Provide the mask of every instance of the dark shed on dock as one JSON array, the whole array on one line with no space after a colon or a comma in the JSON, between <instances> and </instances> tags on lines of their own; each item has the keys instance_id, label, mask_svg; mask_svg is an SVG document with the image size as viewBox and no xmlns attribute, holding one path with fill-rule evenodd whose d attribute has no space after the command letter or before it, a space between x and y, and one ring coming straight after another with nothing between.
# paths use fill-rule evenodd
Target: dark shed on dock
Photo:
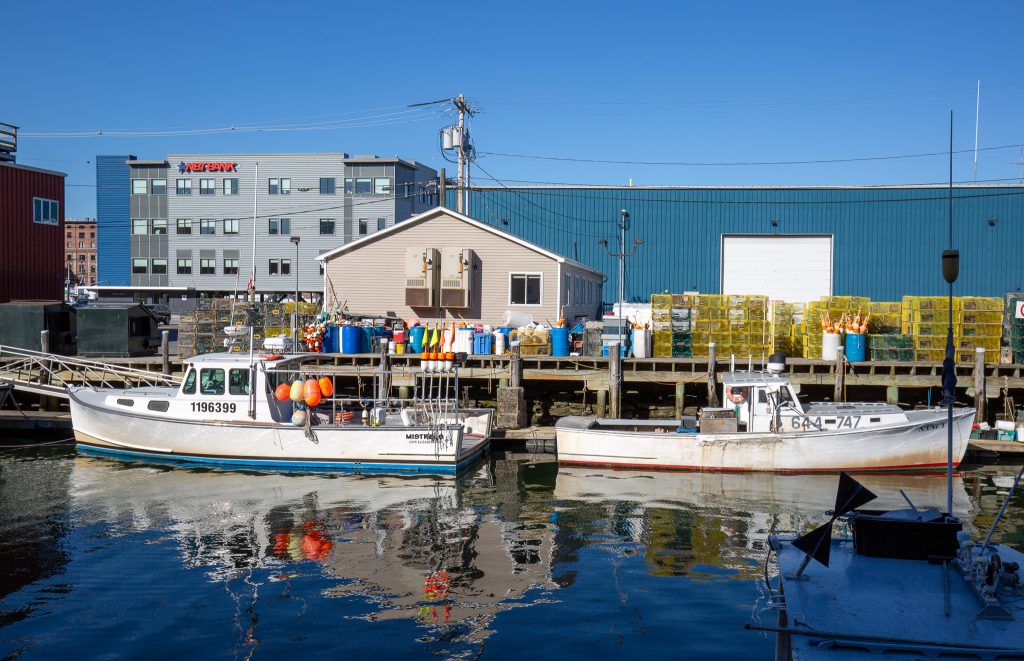
<instances>
[{"instance_id":1,"label":"dark shed on dock","mask_svg":"<svg viewBox=\"0 0 1024 661\"><path fill-rule=\"evenodd\" d=\"M84 356L112 356L131 357L155 354L159 345L155 337L157 333L158 321L143 304L108 303L91 305L78 309L78 354Z\"/></svg>"},{"instance_id":2,"label":"dark shed on dock","mask_svg":"<svg viewBox=\"0 0 1024 661\"><path fill-rule=\"evenodd\" d=\"M76 310L61 301L24 300L0 304L0 345L38 351L42 350L41 337L42 330L48 331L49 352L64 355L75 355Z\"/></svg>"}]
</instances>

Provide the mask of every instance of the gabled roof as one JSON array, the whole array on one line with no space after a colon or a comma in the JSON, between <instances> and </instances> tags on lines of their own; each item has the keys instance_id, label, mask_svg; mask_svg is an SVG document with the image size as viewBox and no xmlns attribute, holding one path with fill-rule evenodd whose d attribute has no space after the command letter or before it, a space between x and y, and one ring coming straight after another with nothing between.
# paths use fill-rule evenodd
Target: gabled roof
<instances>
[{"instance_id":1,"label":"gabled roof","mask_svg":"<svg viewBox=\"0 0 1024 661\"><path fill-rule=\"evenodd\" d=\"M510 241L549 258L557 262L578 268L600 276L602 273L584 264L552 252L492 226L470 217L443 207L439 206L431 210L405 220L322 254L316 257L317 260L326 261L372 242L383 239L392 234L398 233L409 227L425 222L443 215L450 217Z\"/></svg>"}]
</instances>

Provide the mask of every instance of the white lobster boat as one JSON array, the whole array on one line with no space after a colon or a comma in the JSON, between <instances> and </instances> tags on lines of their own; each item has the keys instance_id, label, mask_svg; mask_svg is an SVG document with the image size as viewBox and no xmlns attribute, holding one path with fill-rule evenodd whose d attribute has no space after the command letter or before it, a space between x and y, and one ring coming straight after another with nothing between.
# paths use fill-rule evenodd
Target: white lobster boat
<instances>
[{"instance_id":1,"label":"white lobster boat","mask_svg":"<svg viewBox=\"0 0 1024 661\"><path fill-rule=\"evenodd\" d=\"M790 381L781 374L781 367L769 364L770 371L729 372L723 375L722 399L728 406L721 409L704 409L701 418L689 417L679 420L637 420L570 417L560 419L555 427L559 463L657 469L790 472L883 471L939 470L946 467L948 413L938 408L908 411L882 403L815 403L803 408ZM959 408L953 412L953 464L958 466L965 453L975 414L974 408Z\"/></svg>"},{"instance_id":2,"label":"white lobster boat","mask_svg":"<svg viewBox=\"0 0 1024 661\"><path fill-rule=\"evenodd\" d=\"M306 407L305 424L292 424L293 402L275 399L274 387L304 376L323 375L322 369L307 363L309 356L276 356L251 362L248 356L234 353L200 355L188 360L183 384L177 388L98 389L77 387L68 388L75 438L81 451L146 459L204 463L236 467L286 469L331 469L453 475L488 451L493 409L460 409L456 398L458 379L456 371L416 374L413 398L404 401L388 397L390 376L385 367L376 374L376 397L361 399L326 397L318 407Z\"/></svg>"}]
</instances>

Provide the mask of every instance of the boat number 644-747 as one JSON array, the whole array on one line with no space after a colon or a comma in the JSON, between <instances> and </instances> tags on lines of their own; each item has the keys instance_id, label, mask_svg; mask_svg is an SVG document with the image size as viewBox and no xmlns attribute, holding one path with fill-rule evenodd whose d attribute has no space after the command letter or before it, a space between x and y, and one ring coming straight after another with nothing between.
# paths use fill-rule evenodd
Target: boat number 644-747
<instances>
[{"instance_id":1,"label":"boat number 644-747","mask_svg":"<svg viewBox=\"0 0 1024 661\"><path fill-rule=\"evenodd\" d=\"M791 422L792 430L815 430L823 428L822 417L818 417L813 419L792 417ZM837 416L835 419L835 425L834 429L853 429L858 428L862 416Z\"/></svg>"},{"instance_id":2,"label":"boat number 644-747","mask_svg":"<svg viewBox=\"0 0 1024 661\"><path fill-rule=\"evenodd\" d=\"M236 403L214 402L204 402L192 402L192 408L194 412L213 413L236 413Z\"/></svg>"}]
</instances>

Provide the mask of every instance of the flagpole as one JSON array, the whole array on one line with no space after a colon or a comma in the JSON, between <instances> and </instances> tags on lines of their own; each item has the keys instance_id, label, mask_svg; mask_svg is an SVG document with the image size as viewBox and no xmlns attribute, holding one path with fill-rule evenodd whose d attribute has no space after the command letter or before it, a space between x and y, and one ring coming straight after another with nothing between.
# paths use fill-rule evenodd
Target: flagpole
<instances>
[{"instance_id":1,"label":"flagpole","mask_svg":"<svg viewBox=\"0 0 1024 661\"><path fill-rule=\"evenodd\" d=\"M256 242L258 207L258 190L259 184L258 161L255 165L254 180L254 204L253 223L251 272L249 293L251 297L248 322L249 330L249 342L250 378L249 417L255 420L255 396L256 390L255 386L254 351L254 337L253 324L255 320L253 309L255 302L256 262Z\"/></svg>"}]
</instances>

